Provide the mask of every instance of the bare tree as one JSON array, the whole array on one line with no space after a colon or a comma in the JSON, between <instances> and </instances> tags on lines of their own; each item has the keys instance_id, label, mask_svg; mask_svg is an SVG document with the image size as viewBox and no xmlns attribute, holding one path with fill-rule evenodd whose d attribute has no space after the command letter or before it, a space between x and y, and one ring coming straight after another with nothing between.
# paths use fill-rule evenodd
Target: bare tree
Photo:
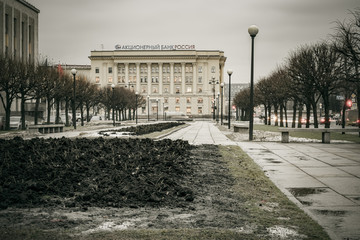
<instances>
[{"instance_id":1,"label":"bare tree","mask_svg":"<svg viewBox=\"0 0 360 240\"><path fill-rule=\"evenodd\" d=\"M8 58L0 54L0 91L0 95L1 101L5 110L5 129L8 130L10 129L10 123L11 107L14 100L17 96L18 91L19 87L19 82L20 76L17 67L18 62L11 58Z\"/></svg>"}]
</instances>

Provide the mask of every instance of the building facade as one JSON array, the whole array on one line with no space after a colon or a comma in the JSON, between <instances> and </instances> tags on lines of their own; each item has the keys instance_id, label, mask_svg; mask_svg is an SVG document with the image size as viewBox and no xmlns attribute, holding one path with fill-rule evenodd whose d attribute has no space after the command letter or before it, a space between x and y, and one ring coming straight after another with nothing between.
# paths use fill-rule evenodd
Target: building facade
<instances>
[{"instance_id":1,"label":"building facade","mask_svg":"<svg viewBox=\"0 0 360 240\"><path fill-rule=\"evenodd\" d=\"M23 0L0 0L0 53L7 57L11 57L26 62L37 62L38 58L38 14L41 12L36 7ZM10 110L17 114L20 112L20 103L19 99L15 99ZM5 111L1 103L0 106L0 114L4 115ZM29 102L26 107L26 111L30 111L31 105Z\"/></svg>"},{"instance_id":2,"label":"building facade","mask_svg":"<svg viewBox=\"0 0 360 240\"><path fill-rule=\"evenodd\" d=\"M0 52L6 56L12 57L26 61L35 61L38 57L38 15L40 11L34 6L23 0L0 0L0 19L1 17L0 26Z\"/></svg>"},{"instance_id":3,"label":"building facade","mask_svg":"<svg viewBox=\"0 0 360 240\"><path fill-rule=\"evenodd\" d=\"M141 46L132 51L128 48L109 51L92 51L89 57L91 61L91 69L90 78L92 82L102 87L110 86L113 84L123 87L129 88L141 95L149 102L138 113L144 115L148 114L148 105L151 116L156 113L161 114L165 112L179 112L196 117L207 117L212 116L214 103L214 99L220 91L220 85L223 81L224 69L226 58L223 51L188 50L185 44L185 49L176 50L176 48L172 50L138 50ZM190 48L195 48L192 44Z\"/></svg>"}]
</instances>

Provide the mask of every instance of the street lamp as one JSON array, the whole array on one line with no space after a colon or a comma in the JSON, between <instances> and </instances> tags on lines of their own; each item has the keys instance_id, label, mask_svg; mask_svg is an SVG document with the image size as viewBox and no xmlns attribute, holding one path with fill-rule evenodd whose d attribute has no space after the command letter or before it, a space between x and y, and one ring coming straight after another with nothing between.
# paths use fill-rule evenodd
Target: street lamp
<instances>
[{"instance_id":1,"label":"street lamp","mask_svg":"<svg viewBox=\"0 0 360 240\"><path fill-rule=\"evenodd\" d=\"M215 120L215 107L216 109L215 104L215 84L219 84L219 82L214 80L216 79L213 77L212 76L212 80L209 81L209 84L213 84L213 94L214 92L213 97L213 120Z\"/></svg>"},{"instance_id":2,"label":"street lamp","mask_svg":"<svg viewBox=\"0 0 360 240\"><path fill-rule=\"evenodd\" d=\"M113 126L115 126L115 117L114 119L115 115L114 112L115 108L114 103L114 92L115 84L113 84L111 85L112 91L112 112Z\"/></svg>"},{"instance_id":3,"label":"street lamp","mask_svg":"<svg viewBox=\"0 0 360 240\"><path fill-rule=\"evenodd\" d=\"M72 108L72 112L73 124L75 130L76 128L76 108L75 104L76 98L76 82L75 80L77 71L75 68L71 70L71 74L73 75L73 97Z\"/></svg>"},{"instance_id":4,"label":"street lamp","mask_svg":"<svg viewBox=\"0 0 360 240\"><path fill-rule=\"evenodd\" d=\"M255 25L251 25L248 29L248 33L250 34L252 43L251 54L251 75L250 94L250 112L249 131L249 141L252 141L253 139L253 120L254 100L254 85L253 81L254 75L254 39L259 31L258 27Z\"/></svg>"},{"instance_id":5,"label":"street lamp","mask_svg":"<svg viewBox=\"0 0 360 240\"><path fill-rule=\"evenodd\" d=\"M230 125L231 119L230 120L231 114L231 76L233 72L233 70L232 69L228 69L227 72L229 76L229 96L228 111L228 129L230 129Z\"/></svg>"},{"instance_id":6,"label":"street lamp","mask_svg":"<svg viewBox=\"0 0 360 240\"><path fill-rule=\"evenodd\" d=\"M221 125L223 125L223 95L224 83L222 82L220 86L221 86Z\"/></svg>"},{"instance_id":7,"label":"street lamp","mask_svg":"<svg viewBox=\"0 0 360 240\"><path fill-rule=\"evenodd\" d=\"M150 116L149 118L150 114L149 116L150 110L150 106L148 105L150 105L149 101L150 103L149 99L150 97L148 94L147 98L148 108L148 123L150 120Z\"/></svg>"},{"instance_id":8,"label":"street lamp","mask_svg":"<svg viewBox=\"0 0 360 240\"><path fill-rule=\"evenodd\" d=\"M158 112L159 105L158 102L159 104L159 99L156 99L157 107L157 122L158 120L158 114L159 110Z\"/></svg>"},{"instance_id":9,"label":"street lamp","mask_svg":"<svg viewBox=\"0 0 360 240\"><path fill-rule=\"evenodd\" d=\"M137 108L138 97L138 93L136 90L135 95L136 97L135 101L135 105L136 119L136 125L138 123L138 119Z\"/></svg>"}]
</instances>

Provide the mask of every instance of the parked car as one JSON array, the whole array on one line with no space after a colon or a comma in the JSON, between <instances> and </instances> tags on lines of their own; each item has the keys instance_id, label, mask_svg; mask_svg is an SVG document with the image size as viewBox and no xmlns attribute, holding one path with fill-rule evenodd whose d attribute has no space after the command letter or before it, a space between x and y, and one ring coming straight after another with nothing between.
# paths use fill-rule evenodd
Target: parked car
<instances>
[{"instance_id":1,"label":"parked car","mask_svg":"<svg viewBox=\"0 0 360 240\"><path fill-rule=\"evenodd\" d=\"M98 115L93 116L91 117L91 121L101 121L102 120L102 116Z\"/></svg>"},{"instance_id":2,"label":"parked car","mask_svg":"<svg viewBox=\"0 0 360 240\"><path fill-rule=\"evenodd\" d=\"M10 129L17 129L17 130L21 129L22 123L21 123L22 121L21 116L11 116L10 119ZM25 128L27 129L29 124L28 121L25 121Z\"/></svg>"}]
</instances>

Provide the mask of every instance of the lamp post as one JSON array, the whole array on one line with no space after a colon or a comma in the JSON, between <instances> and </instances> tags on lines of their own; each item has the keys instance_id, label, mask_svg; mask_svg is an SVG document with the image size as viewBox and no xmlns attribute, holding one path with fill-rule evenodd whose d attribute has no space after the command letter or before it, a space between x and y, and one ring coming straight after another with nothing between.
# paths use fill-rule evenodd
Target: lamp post
<instances>
[{"instance_id":1,"label":"lamp post","mask_svg":"<svg viewBox=\"0 0 360 240\"><path fill-rule=\"evenodd\" d=\"M163 104L163 122L165 119L165 110L164 103L165 103L164 100L162 106Z\"/></svg>"},{"instance_id":2,"label":"lamp post","mask_svg":"<svg viewBox=\"0 0 360 240\"><path fill-rule=\"evenodd\" d=\"M228 107L228 129L230 129L231 117L231 76L233 72L233 70L232 69L228 69L227 72L229 76L229 98L228 102L229 100Z\"/></svg>"},{"instance_id":3,"label":"lamp post","mask_svg":"<svg viewBox=\"0 0 360 240\"><path fill-rule=\"evenodd\" d=\"M111 85L112 91L112 112L113 126L115 126L115 116L114 112L115 108L114 103L114 92L115 84L113 84Z\"/></svg>"},{"instance_id":4,"label":"lamp post","mask_svg":"<svg viewBox=\"0 0 360 240\"><path fill-rule=\"evenodd\" d=\"M76 129L76 108L75 104L76 98L76 80L75 82L77 70L75 68L71 70L71 74L73 75L73 94L72 111L72 117L74 129Z\"/></svg>"},{"instance_id":5,"label":"lamp post","mask_svg":"<svg viewBox=\"0 0 360 240\"><path fill-rule=\"evenodd\" d=\"M135 107L136 121L136 125L138 123L138 119L137 108L138 97L138 93L136 90L135 95L136 96L135 103Z\"/></svg>"},{"instance_id":6,"label":"lamp post","mask_svg":"<svg viewBox=\"0 0 360 240\"><path fill-rule=\"evenodd\" d=\"M212 78L209 82L209 84L212 84L213 86L213 120L215 120L215 107L216 109L215 102L215 84L219 84L219 82L214 80L216 79L213 77Z\"/></svg>"},{"instance_id":7,"label":"lamp post","mask_svg":"<svg viewBox=\"0 0 360 240\"><path fill-rule=\"evenodd\" d=\"M156 99L157 107L157 122L158 120L158 114L159 110L158 112L159 105L158 102L159 104L159 99Z\"/></svg>"},{"instance_id":8,"label":"lamp post","mask_svg":"<svg viewBox=\"0 0 360 240\"><path fill-rule=\"evenodd\" d=\"M249 141L252 141L253 139L253 119L254 97L254 85L253 80L254 76L253 71L254 73L254 39L256 36L259 30L257 26L255 25L251 25L248 29L248 33L250 34L252 43L251 52L251 70L250 97L250 112L249 131Z\"/></svg>"},{"instance_id":9,"label":"lamp post","mask_svg":"<svg viewBox=\"0 0 360 240\"><path fill-rule=\"evenodd\" d=\"M220 86L221 86L221 125L223 125L223 95L224 83L222 82Z\"/></svg>"},{"instance_id":10,"label":"lamp post","mask_svg":"<svg viewBox=\"0 0 360 240\"><path fill-rule=\"evenodd\" d=\"M148 94L147 98L148 108L148 123L150 120L150 114L149 116L150 110L150 102L149 104L150 101L149 100L150 96Z\"/></svg>"}]
</instances>

